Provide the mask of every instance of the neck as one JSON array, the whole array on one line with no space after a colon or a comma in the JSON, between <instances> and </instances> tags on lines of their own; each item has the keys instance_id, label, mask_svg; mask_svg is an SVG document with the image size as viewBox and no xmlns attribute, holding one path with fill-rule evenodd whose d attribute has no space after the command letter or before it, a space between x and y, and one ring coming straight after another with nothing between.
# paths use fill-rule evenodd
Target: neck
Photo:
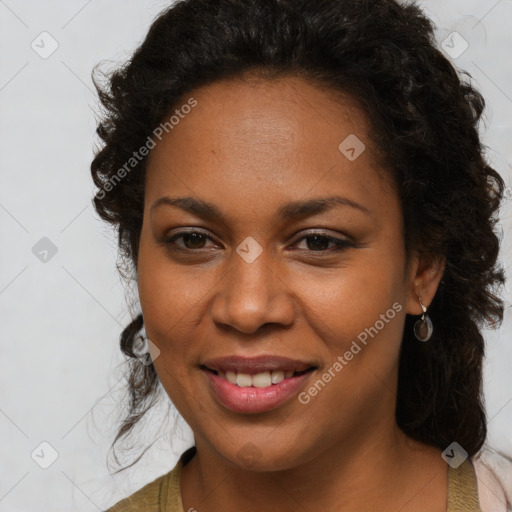
<instances>
[{"instance_id":1,"label":"neck","mask_svg":"<svg viewBox=\"0 0 512 512\"><path fill-rule=\"evenodd\" d=\"M400 510L404 507L412 506L411 510L422 510L416 501L435 486L442 491L447 481L446 465L440 456L440 451L412 440L399 429L393 419L386 428L376 422L373 433L359 430L358 435L338 442L318 453L292 468L278 471L254 471L237 467L218 454L210 445L200 438L196 439L197 454L183 469L181 490L184 509L236 511L242 509L248 512L272 511L289 512L300 510L343 510L347 512L366 510ZM439 510L443 510L445 496L439 496ZM426 510L437 510L429 500Z\"/></svg>"}]
</instances>

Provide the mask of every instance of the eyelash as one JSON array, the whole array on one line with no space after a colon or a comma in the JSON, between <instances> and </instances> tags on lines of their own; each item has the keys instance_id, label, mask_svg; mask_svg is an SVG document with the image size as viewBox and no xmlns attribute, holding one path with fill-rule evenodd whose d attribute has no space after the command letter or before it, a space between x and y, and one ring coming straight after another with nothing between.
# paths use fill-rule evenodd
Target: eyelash
<instances>
[{"instance_id":1,"label":"eyelash","mask_svg":"<svg viewBox=\"0 0 512 512\"><path fill-rule=\"evenodd\" d=\"M303 251L315 254L338 252L342 251L350 247L355 247L355 244L349 241L329 236L321 232L313 232L298 239L293 243L296 244L302 241L316 236L334 243L336 247L322 250L318 250L300 249ZM196 234L215 243L215 240L200 231L183 231L175 234L170 237L163 238L160 242L161 245L164 245L173 250L185 252L200 252L206 248L190 249L189 248L176 246L175 241L186 235Z\"/></svg>"}]
</instances>

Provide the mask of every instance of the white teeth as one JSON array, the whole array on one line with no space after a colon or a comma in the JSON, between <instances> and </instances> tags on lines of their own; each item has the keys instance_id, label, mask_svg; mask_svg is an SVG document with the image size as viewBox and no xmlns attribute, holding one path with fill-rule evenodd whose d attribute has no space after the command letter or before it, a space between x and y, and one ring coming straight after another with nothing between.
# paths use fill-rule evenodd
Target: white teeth
<instances>
[{"instance_id":1,"label":"white teeth","mask_svg":"<svg viewBox=\"0 0 512 512\"><path fill-rule=\"evenodd\" d=\"M248 374L238 373L236 379L236 384L240 387L250 387L252 384L252 379L251 375Z\"/></svg>"},{"instance_id":2,"label":"white teeth","mask_svg":"<svg viewBox=\"0 0 512 512\"><path fill-rule=\"evenodd\" d=\"M235 384L236 384L237 379L237 375L235 372L227 371L225 375L225 377L230 383Z\"/></svg>"},{"instance_id":3,"label":"white teeth","mask_svg":"<svg viewBox=\"0 0 512 512\"><path fill-rule=\"evenodd\" d=\"M270 372L266 371L266 372L256 374L256 375L252 376L252 385L255 387L262 388L266 387L271 386L272 382L271 380L271 376Z\"/></svg>"},{"instance_id":4,"label":"white teeth","mask_svg":"<svg viewBox=\"0 0 512 512\"><path fill-rule=\"evenodd\" d=\"M238 373L231 371L221 372L223 371L218 371L218 375L231 383L241 387L249 387L253 386L259 388L263 388L278 384L286 378L292 377L295 371L285 371L277 370L272 372L266 371L253 375L242 373Z\"/></svg>"},{"instance_id":5,"label":"white teeth","mask_svg":"<svg viewBox=\"0 0 512 512\"><path fill-rule=\"evenodd\" d=\"M283 381L285 377L284 376L284 372L282 371L273 371L271 375L271 380L272 384L277 384Z\"/></svg>"}]
</instances>

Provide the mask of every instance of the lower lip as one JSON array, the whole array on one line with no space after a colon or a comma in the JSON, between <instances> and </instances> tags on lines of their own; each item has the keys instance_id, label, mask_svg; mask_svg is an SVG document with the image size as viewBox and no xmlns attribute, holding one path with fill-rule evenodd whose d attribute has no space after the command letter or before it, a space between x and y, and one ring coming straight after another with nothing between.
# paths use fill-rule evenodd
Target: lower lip
<instances>
[{"instance_id":1,"label":"lower lip","mask_svg":"<svg viewBox=\"0 0 512 512\"><path fill-rule=\"evenodd\" d=\"M285 403L295 395L303 387L304 383L310 376L312 371L299 375L285 379L281 382L264 388L250 387L240 387L209 371L204 370L209 379L210 385L216 397L221 404L228 409L234 412L241 413L258 413L272 410L280 406Z\"/></svg>"}]
</instances>

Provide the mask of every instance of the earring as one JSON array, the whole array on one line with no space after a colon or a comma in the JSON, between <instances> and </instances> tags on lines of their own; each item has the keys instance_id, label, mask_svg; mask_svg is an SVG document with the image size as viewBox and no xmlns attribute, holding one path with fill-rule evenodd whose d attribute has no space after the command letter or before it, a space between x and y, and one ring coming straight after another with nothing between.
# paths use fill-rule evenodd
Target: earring
<instances>
[{"instance_id":1,"label":"earring","mask_svg":"<svg viewBox=\"0 0 512 512\"><path fill-rule=\"evenodd\" d=\"M416 338L420 341L425 342L429 340L433 332L433 325L427 313L427 309L422 302L421 298L418 298L423 312L421 319L417 320L414 326L414 334Z\"/></svg>"},{"instance_id":2,"label":"earring","mask_svg":"<svg viewBox=\"0 0 512 512\"><path fill-rule=\"evenodd\" d=\"M150 355L148 339L146 333L144 325L141 330L141 334L136 337L134 341L132 350L136 358L138 358L145 366L152 363L151 355Z\"/></svg>"}]
</instances>

